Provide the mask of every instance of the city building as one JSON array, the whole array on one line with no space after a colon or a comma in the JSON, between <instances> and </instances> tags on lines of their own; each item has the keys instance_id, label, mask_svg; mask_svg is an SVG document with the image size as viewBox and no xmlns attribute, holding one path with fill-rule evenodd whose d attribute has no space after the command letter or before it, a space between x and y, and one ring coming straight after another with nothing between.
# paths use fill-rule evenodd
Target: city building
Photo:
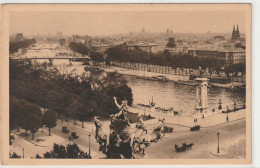
<instances>
[{"instance_id":1,"label":"city building","mask_svg":"<svg viewBox=\"0 0 260 168\"><path fill-rule=\"evenodd\" d=\"M213 50L188 50L188 54L191 56L203 58L214 58L222 60L225 64L225 66L229 66L231 65L240 63L245 64L246 59L246 55L245 50L241 49L236 49L232 50L223 50L219 51Z\"/></svg>"},{"instance_id":2,"label":"city building","mask_svg":"<svg viewBox=\"0 0 260 168\"><path fill-rule=\"evenodd\" d=\"M127 45L128 49L140 49L147 52L152 53L152 52L156 52L157 50L158 45L156 44L146 44L142 43L136 44L132 44L124 43L124 45Z\"/></svg>"},{"instance_id":3,"label":"city building","mask_svg":"<svg viewBox=\"0 0 260 168\"><path fill-rule=\"evenodd\" d=\"M109 48L114 46L115 45L110 45L102 44L100 45L92 45L91 44L90 49L97 52L102 52L103 53Z\"/></svg>"}]
</instances>

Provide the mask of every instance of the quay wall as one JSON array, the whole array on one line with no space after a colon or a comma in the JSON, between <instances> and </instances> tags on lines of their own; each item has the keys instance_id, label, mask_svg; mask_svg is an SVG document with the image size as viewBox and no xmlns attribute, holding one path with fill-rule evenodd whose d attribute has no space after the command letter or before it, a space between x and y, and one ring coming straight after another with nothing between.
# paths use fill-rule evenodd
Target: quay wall
<instances>
[{"instance_id":1,"label":"quay wall","mask_svg":"<svg viewBox=\"0 0 260 168\"><path fill-rule=\"evenodd\" d=\"M190 77L189 76L185 76L169 74L165 74L153 72L142 71L129 69L122 68L118 67L110 66L110 68L101 68L103 69L107 72L115 72L115 71L120 74L130 75L134 76L147 77L152 77L161 75L166 77L170 80L175 81L181 80L184 81L188 81Z\"/></svg>"}]
</instances>

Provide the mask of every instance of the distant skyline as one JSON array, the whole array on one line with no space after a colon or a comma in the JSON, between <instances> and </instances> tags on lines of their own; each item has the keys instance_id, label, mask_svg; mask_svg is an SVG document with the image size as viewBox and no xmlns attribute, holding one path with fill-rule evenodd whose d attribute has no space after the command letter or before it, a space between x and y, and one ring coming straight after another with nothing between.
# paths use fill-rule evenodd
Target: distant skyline
<instances>
[{"instance_id":1,"label":"distant skyline","mask_svg":"<svg viewBox=\"0 0 260 168\"><path fill-rule=\"evenodd\" d=\"M70 35L74 34L96 36L119 34L126 34L132 32L140 32L144 28L147 33L155 32L154 33L164 32L168 29L174 33L205 33L209 31L219 33L232 33L233 25L238 26L241 33L245 33L245 28L246 22L245 13L240 11L187 11L157 12L159 11L149 12L145 11L143 12L16 12L10 13L10 34L23 33L26 35L37 35L35 34L44 35L56 35L57 32L62 32L63 35Z\"/></svg>"}]
</instances>

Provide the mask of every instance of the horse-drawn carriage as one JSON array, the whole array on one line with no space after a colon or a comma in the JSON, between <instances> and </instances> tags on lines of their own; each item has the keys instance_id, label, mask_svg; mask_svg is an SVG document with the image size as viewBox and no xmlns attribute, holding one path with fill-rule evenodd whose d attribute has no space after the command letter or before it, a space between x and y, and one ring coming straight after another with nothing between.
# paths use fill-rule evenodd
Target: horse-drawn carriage
<instances>
[{"instance_id":1,"label":"horse-drawn carriage","mask_svg":"<svg viewBox=\"0 0 260 168\"><path fill-rule=\"evenodd\" d=\"M192 146L195 144L191 143L187 145L186 143L183 143L183 145L179 147L179 146L175 144L175 148L176 152L181 152L185 151L189 149L192 149Z\"/></svg>"}]
</instances>

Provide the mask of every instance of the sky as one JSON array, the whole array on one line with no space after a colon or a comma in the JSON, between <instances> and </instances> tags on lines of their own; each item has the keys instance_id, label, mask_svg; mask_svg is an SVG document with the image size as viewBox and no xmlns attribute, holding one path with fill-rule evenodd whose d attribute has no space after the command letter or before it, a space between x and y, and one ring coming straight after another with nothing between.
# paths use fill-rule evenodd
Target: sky
<instances>
[{"instance_id":1,"label":"sky","mask_svg":"<svg viewBox=\"0 0 260 168\"><path fill-rule=\"evenodd\" d=\"M144 28L146 32L166 32L167 28L175 33L195 33L214 32L225 33L232 32L234 23L239 25L239 29L241 33L245 33L246 16L244 12L236 11L168 11L163 12L153 11L146 11L142 12L14 12L10 14L10 34L19 33L23 33L26 35L49 35L47 34L55 35L59 30L65 35L70 35L74 34L96 36L103 35L122 34L120 33L140 32Z\"/></svg>"}]
</instances>

